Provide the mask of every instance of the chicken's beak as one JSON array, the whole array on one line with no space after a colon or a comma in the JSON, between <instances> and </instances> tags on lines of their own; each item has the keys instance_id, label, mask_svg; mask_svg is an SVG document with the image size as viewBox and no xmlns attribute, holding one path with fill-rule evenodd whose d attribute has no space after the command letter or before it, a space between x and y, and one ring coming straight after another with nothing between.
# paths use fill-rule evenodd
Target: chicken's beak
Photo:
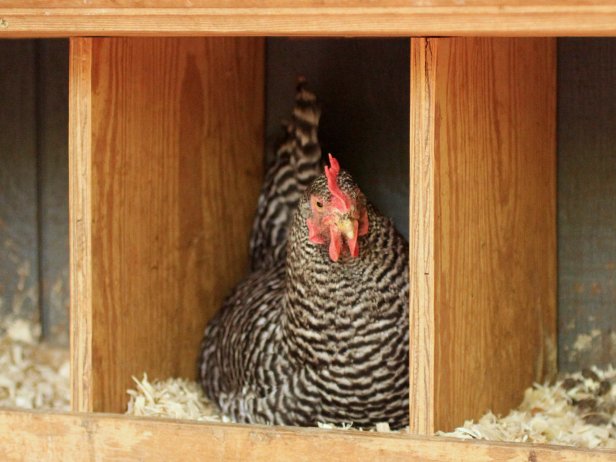
<instances>
[{"instance_id":1,"label":"chicken's beak","mask_svg":"<svg viewBox=\"0 0 616 462\"><path fill-rule=\"evenodd\" d=\"M346 218L341 218L337 223L337 227L340 233L345 239L352 257L359 257L359 250L357 241L358 237L358 220L354 219Z\"/></svg>"},{"instance_id":2,"label":"chicken's beak","mask_svg":"<svg viewBox=\"0 0 616 462\"><path fill-rule=\"evenodd\" d=\"M353 220L345 218L338 221L337 226L343 236L348 240L353 240L355 236L355 225Z\"/></svg>"}]
</instances>

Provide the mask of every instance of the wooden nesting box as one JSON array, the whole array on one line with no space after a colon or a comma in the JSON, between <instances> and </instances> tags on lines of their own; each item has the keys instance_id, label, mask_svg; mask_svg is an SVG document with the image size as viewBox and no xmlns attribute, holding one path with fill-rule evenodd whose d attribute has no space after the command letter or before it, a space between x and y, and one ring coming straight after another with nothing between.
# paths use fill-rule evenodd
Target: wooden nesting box
<instances>
[{"instance_id":1,"label":"wooden nesting box","mask_svg":"<svg viewBox=\"0 0 616 462\"><path fill-rule=\"evenodd\" d=\"M71 60L72 134L71 167L71 191L73 266L73 318L74 375L87 379L75 389L76 410L121 412L126 406L125 390L131 385L131 376L145 370L155 376L194 376L196 351L205 321L219 308L222 298L245 271L247 237L261 180L263 100L263 41L255 38L77 38L72 41ZM459 39L413 39L411 79L411 250L413 428L425 432L452 427L491 408L503 413L517 404L524 389L555 366L555 39Z\"/></svg>"},{"instance_id":2,"label":"wooden nesting box","mask_svg":"<svg viewBox=\"0 0 616 462\"><path fill-rule=\"evenodd\" d=\"M411 391L411 433L427 436L481 415L488 408L501 413L517 405L525 387L556 372L556 202L555 133L556 51L554 38L521 38L512 36L616 35L616 3L606 0L574 5L564 0L539 3L502 0L416 4L385 0L367 7L358 2L273 1L256 7L253 2L195 1L189 6L170 0L161 5L147 1L132 9L127 2L100 0L85 4L64 0L49 8L37 1L0 8L0 34L7 36L70 36L70 194L72 415L0 411L0 451L26 447L34 459L107 458L270 460L374 459L405 460L572 460L584 456L608 461L615 453L534 446L454 441L423 436L360 434L303 429L190 423L96 414L123 412L131 376L145 370L154 376L195 376L197 346L206 320L215 312L225 294L246 270L246 242L261 180L263 156L263 39L263 35L407 35L411 41L410 106Z\"/></svg>"}]
</instances>

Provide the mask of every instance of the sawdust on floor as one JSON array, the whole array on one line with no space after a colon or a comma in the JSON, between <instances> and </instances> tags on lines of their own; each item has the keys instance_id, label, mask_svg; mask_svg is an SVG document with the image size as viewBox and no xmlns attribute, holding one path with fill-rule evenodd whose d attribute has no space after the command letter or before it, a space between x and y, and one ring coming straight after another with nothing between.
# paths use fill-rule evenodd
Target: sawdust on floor
<instances>
[{"instance_id":1,"label":"sawdust on floor","mask_svg":"<svg viewBox=\"0 0 616 462\"><path fill-rule=\"evenodd\" d=\"M616 369L611 366L603 370L594 367L577 373L567 374L552 384L537 384L526 390L521 405L506 416L498 416L488 412L476 422L469 420L452 432L437 432L438 435L466 439L557 444L589 448L616 448ZM4 333L0 338L0 406L33 409L68 410L70 405L69 357L67 349L55 348L39 342L40 328L26 321L13 320L0 326ZM188 419L211 422L231 422L230 418L221 414L216 407L206 399L201 388L196 382L175 378L151 381L144 374L141 380L135 379L135 388L128 391L129 399L127 415ZM353 430L352 425L336 426L322 421L318 427ZM387 424L378 424L374 430L386 432L390 431Z\"/></svg>"},{"instance_id":2,"label":"sawdust on floor","mask_svg":"<svg viewBox=\"0 0 616 462\"><path fill-rule=\"evenodd\" d=\"M53 347L39 341L40 333L40 326L24 320L17 319L4 322L1 327L4 333L0 338L0 406L8 408L69 410L70 406L69 357L68 349Z\"/></svg>"},{"instance_id":3,"label":"sawdust on floor","mask_svg":"<svg viewBox=\"0 0 616 462\"><path fill-rule=\"evenodd\" d=\"M465 439L556 444L590 448L616 448L616 369L609 367L604 370L593 368L564 376L553 384L537 384L526 390L522 404L505 416L497 416L489 412L476 422L470 420L452 432L437 432L437 435ZM221 414L214 405L207 400L198 384L184 379L170 379L150 382L145 373L141 380L134 378L137 388L128 391L130 398L127 414L131 415L182 418L215 422L231 422L230 418ZM322 421L318 426L322 428L353 429L352 425L336 426ZM390 431L387 424L378 424L374 430L386 432Z\"/></svg>"}]
</instances>

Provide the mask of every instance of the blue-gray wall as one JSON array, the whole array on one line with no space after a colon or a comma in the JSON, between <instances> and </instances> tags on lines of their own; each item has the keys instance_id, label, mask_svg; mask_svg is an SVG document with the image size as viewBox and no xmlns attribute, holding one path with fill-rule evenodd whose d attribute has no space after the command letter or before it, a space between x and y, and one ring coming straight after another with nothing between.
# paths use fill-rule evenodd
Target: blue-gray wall
<instances>
[{"instance_id":1,"label":"blue-gray wall","mask_svg":"<svg viewBox=\"0 0 616 462\"><path fill-rule=\"evenodd\" d=\"M0 159L0 315L3 319L22 318L41 322L46 338L58 344L68 344L68 309L69 297L68 272L68 40L0 40Z\"/></svg>"},{"instance_id":2,"label":"blue-gray wall","mask_svg":"<svg viewBox=\"0 0 616 462\"><path fill-rule=\"evenodd\" d=\"M558 150L559 310L559 365L562 370L571 370L590 364L616 364L616 39L560 39L558 50Z\"/></svg>"}]
</instances>

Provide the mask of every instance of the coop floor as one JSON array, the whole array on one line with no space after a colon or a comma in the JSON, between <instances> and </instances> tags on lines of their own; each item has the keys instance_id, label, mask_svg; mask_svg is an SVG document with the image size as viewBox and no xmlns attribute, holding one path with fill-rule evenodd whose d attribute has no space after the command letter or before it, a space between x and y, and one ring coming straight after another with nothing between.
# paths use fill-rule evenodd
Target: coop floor
<instances>
[{"instance_id":1,"label":"coop floor","mask_svg":"<svg viewBox=\"0 0 616 462\"><path fill-rule=\"evenodd\" d=\"M505 416L497 416L489 412L476 422L468 421L451 433L438 433L439 435L467 439L558 444L589 448L616 448L616 368L610 367L603 370L593 368L564 376L553 384L537 384L526 390L520 406ZM69 410L69 355L66 349L54 348L39 342L37 326L20 320L3 326L4 333L0 338L0 407ZM144 374L141 379L135 379L135 389L128 390L129 400L127 415L151 416L212 422L232 422L229 418L219 413L216 407L205 398L199 384L185 379L173 378L152 381ZM386 424L376 426L375 431L390 431ZM322 421L319 428L340 428ZM355 430L351 425L341 428Z\"/></svg>"},{"instance_id":2,"label":"coop floor","mask_svg":"<svg viewBox=\"0 0 616 462\"><path fill-rule=\"evenodd\" d=\"M0 392L0 407L9 408L38 409L68 411L70 406L69 355L68 349L55 347L39 341L40 333L40 326L23 320L4 320L0 326Z\"/></svg>"},{"instance_id":3,"label":"coop floor","mask_svg":"<svg viewBox=\"0 0 616 462\"><path fill-rule=\"evenodd\" d=\"M464 439L558 444L586 448L616 448L616 369L610 367L604 370L594 368L566 375L553 384L537 384L526 390L521 405L506 416L497 416L488 411L478 422L468 421L451 433L438 432L439 435ZM128 391L130 398L127 414L138 416L153 416L215 422L231 422L229 418L219 413L215 406L206 399L197 383L183 379L151 380L144 374L141 380L134 378L136 387ZM390 431L386 424L376 426L375 431ZM322 428L340 428L324 422L318 425ZM355 430L350 424L343 429Z\"/></svg>"}]
</instances>

